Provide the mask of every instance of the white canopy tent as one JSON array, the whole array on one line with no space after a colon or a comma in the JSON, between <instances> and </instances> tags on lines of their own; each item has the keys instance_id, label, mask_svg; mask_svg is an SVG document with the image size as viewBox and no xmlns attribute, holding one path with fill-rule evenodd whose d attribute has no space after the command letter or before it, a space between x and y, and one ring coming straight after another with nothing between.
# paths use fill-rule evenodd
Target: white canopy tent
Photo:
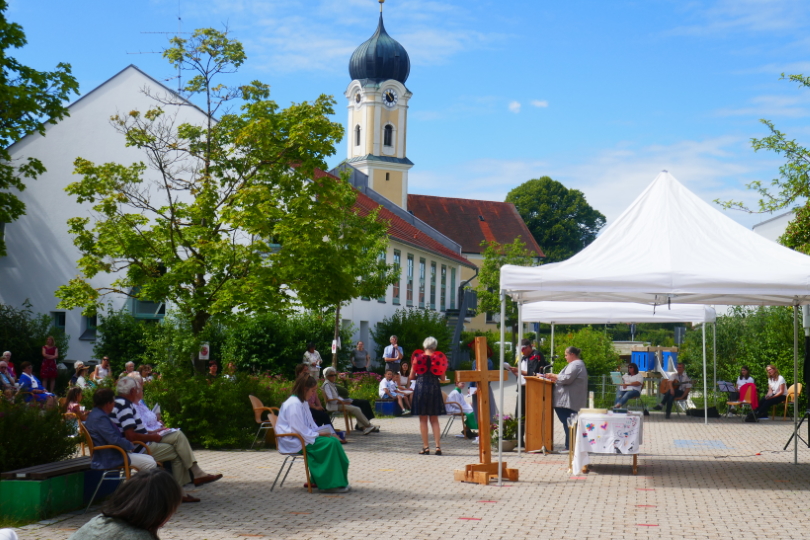
<instances>
[{"instance_id":1,"label":"white canopy tent","mask_svg":"<svg viewBox=\"0 0 810 540\"><path fill-rule=\"evenodd\" d=\"M553 357L554 345L554 329L556 324L604 324L627 323L661 323L690 322L694 324L703 324L703 337L705 341L705 323L715 323L716 313L714 307L691 304L674 304L666 306L620 302L564 302L542 301L520 305L518 328L522 338L522 322L539 322L551 324L551 349ZM523 400L518 395L518 421L520 424L522 414L521 405ZM706 359L704 346L703 364L705 369ZM517 443L519 454L521 441ZM520 386L517 391L522 392ZM706 405L704 399L704 410Z\"/></svg>"},{"instance_id":2,"label":"white canopy tent","mask_svg":"<svg viewBox=\"0 0 810 540\"><path fill-rule=\"evenodd\" d=\"M538 267L522 267L507 265L501 268L502 322L505 318L505 294L522 303L545 300L556 301L612 301L667 305L673 304L777 305L794 306L794 380L798 379L798 305L810 304L810 257L781 246L760 236L735 222L691 192L667 172L663 170L652 183L591 245L567 260ZM798 410L794 406L794 430L798 419ZM797 462L797 446L794 437L794 461ZM502 324L501 341L505 338Z\"/></svg>"}]
</instances>

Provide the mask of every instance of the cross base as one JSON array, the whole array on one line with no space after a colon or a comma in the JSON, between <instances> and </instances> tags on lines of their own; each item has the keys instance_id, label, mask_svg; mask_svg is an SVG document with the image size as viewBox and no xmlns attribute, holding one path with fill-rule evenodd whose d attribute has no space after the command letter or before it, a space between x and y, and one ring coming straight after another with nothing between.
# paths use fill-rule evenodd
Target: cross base
<instances>
[{"instance_id":1,"label":"cross base","mask_svg":"<svg viewBox=\"0 0 810 540\"><path fill-rule=\"evenodd\" d=\"M466 465L464 470L454 470L454 480L462 482L475 483L483 485L488 485L491 479L496 479L498 475L498 463L488 463L483 464L474 464ZM507 480L514 481L518 481L519 477L519 473L518 469L509 469L504 461L502 472L502 477Z\"/></svg>"}]
</instances>

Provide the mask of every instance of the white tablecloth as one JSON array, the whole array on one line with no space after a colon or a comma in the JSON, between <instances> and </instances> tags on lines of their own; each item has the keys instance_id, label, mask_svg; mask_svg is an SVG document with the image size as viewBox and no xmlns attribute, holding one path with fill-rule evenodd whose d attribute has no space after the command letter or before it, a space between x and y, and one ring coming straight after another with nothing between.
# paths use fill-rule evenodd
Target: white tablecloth
<instances>
[{"instance_id":1,"label":"white tablecloth","mask_svg":"<svg viewBox=\"0 0 810 540\"><path fill-rule=\"evenodd\" d=\"M585 413L579 415L574 445L572 472L575 474L580 472L582 467L590 463L589 453L636 455L642 442L643 421L641 412L630 411L626 414L601 414Z\"/></svg>"}]
</instances>

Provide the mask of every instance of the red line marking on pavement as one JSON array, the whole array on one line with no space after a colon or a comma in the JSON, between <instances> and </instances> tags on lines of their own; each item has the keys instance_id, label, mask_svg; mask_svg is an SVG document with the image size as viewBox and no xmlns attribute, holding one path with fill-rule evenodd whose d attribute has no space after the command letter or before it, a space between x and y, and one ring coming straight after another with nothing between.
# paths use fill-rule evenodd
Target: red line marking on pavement
<instances>
[{"instance_id":1,"label":"red line marking on pavement","mask_svg":"<svg viewBox=\"0 0 810 540\"><path fill-rule=\"evenodd\" d=\"M481 518L463 517L461 517L457 519L464 520L481 520Z\"/></svg>"},{"instance_id":2,"label":"red line marking on pavement","mask_svg":"<svg viewBox=\"0 0 810 540\"><path fill-rule=\"evenodd\" d=\"M572 480L585 480L588 478L585 476L573 476L569 478Z\"/></svg>"},{"instance_id":3,"label":"red line marking on pavement","mask_svg":"<svg viewBox=\"0 0 810 540\"><path fill-rule=\"evenodd\" d=\"M637 526L652 527L660 526L657 524L637 524Z\"/></svg>"},{"instance_id":4,"label":"red line marking on pavement","mask_svg":"<svg viewBox=\"0 0 810 540\"><path fill-rule=\"evenodd\" d=\"M654 488L636 488L637 490L642 491L653 491L656 489Z\"/></svg>"},{"instance_id":5,"label":"red line marking on pavement","mask_svg":"<svg viewBox=\"0 0 810 540\"><path fill-rule=\"evenodd\" d=\"M654 507L658 507L655 505L635 505L638 507L648 507L646 508Z\"/></svg>"},{"instance_id":6,"label":"red line marking on pavement","mask_svg":"<svg viewBox=\"0 0 810 540\"><path fill-rule=\"evenodd\" d=\"M496 503L499 501L489 500L483 500L479 501L476 502L480 503Z\"/></svg>"}]
</instances>

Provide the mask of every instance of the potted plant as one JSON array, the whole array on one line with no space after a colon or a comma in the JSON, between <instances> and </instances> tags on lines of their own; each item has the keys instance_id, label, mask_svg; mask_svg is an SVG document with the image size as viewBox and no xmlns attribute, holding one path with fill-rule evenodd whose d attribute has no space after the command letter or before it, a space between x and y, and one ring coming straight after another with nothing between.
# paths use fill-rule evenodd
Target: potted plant
<instances>
[{"instance_id":1,"label":"potted plant","mask_svg":"<svg viewBox=\"0 0 810 540\"><path fill-rule=\"evenodd\" d=\"M503 439L501 449L505 452L512 451L517 445L518 423L517 418L509 415L503 415ZM498 433L498 421L501 417L496 415L496 419L491 428L491 443L492 447L497 449Z\"/></svg>"}]
</instances>

